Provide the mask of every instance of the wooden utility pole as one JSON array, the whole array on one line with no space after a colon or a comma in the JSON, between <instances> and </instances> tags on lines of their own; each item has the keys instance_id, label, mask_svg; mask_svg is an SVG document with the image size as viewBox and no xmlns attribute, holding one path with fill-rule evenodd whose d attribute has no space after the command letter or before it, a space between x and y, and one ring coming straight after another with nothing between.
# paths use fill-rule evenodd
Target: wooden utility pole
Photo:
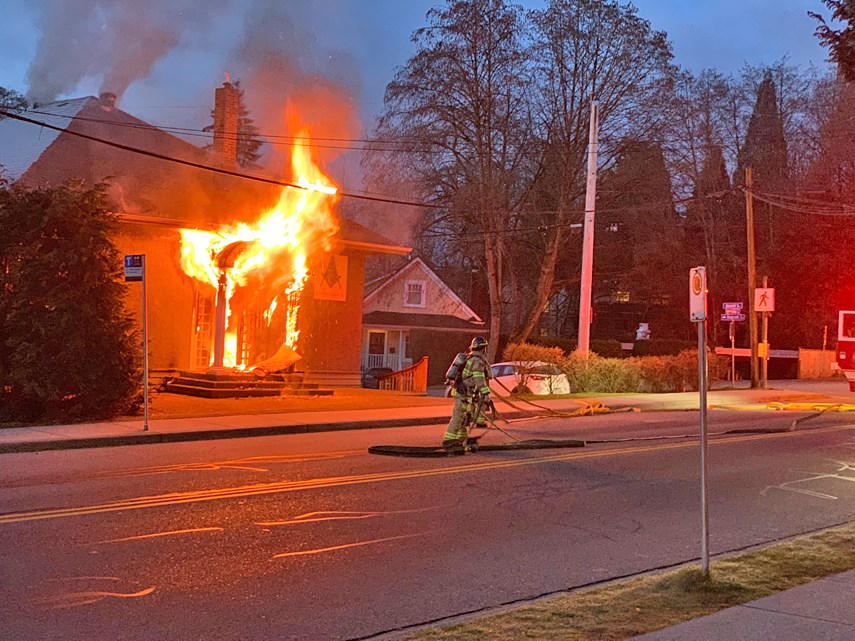
<instances>
[{"instance_id":1,"label":"wooden utility pole","mask_svg":"<svg viewBox=\"0 0 855 641\"><path fill-rule=\"evenodd\" d=\"M595 210L596 195L598 139L598 105L597 101L592 101L591 106L589 138L586 193L580 290L580 305L577 349L586 359L589 353L590 333L592 314L592 290Z\"/></svg>"},{"instance_id":2,"label":"wooden utility pole","mask_svg":"<svg viewBox=\"0 0 855 641\"><path fill-rule=\"evenodd\" d=\"M768 389L768 364L769 356L768 333L768 319L769 313L763 310L762 315L762 331L761 338L764 348L764 352L761 358L761 385L763 389ZM764 289L768 288L768 277L764 275L763 282L763 287Z\"/></svg>"},{"instance_id":3,"label":"wooden utility pole","mask_svg":"<svg viewBox=\"0 0 855 641\"><path fill-rule=\"evenodd\" d=\"M758 329L754 302L756 283L756 261L754 239L753 186L752 167L745 167L745 200L747 220L747 252L748 274L748 287L749 327L751 388L759 387L758 354L757 342L758 336Z\"/></svg>"}]
</instances>

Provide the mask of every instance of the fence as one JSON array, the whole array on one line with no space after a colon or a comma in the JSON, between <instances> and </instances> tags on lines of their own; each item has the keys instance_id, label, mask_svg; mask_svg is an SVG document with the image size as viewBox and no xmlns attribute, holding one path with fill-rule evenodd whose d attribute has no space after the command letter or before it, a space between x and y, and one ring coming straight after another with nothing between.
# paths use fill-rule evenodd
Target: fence
<instances>
[{"instance_id":1,"label":"fence","mask_svg":"<svg viewBox=\"0 0 855 641\"><path fill-rule=\"evenodd\" d=\"M365 370L377 367L388 367L394 370L398 370L400 363L399 355L377 354L362 354L362 369Z\"/></svg>"},{"instance_id":2,"label":"fence","mask_svg":"<svg viewBox=\"0 0 855 641\"><path fill-rule=\"evenodd\" d=\"M384 390L400 391L426 393L427 387L428 363L430 359L426 356L412 366L407 368L393 373L378 379L379 389Z\"/></svg>"},{"instance_id":3,"label":"fence","mask_svg":"<svg viewBox=\"0 0 855 641\"><path fill-rule=\"evenodd\" d=\"M798 379L805 379L829 378L838 375L839 373L836 367L836 352L829 350L805 349L799 349L799 358Z\"/></svg>"}]
</instances>

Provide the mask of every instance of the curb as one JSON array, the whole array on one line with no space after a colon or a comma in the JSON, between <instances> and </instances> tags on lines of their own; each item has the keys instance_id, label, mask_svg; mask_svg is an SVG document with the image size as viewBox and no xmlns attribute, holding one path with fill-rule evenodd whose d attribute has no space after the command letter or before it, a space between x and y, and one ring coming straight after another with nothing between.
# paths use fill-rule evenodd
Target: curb
<instances>
[{"instance_id":1,"label":"curb","mask_svg":"<svg viewBox=\"0 0 855 641\"><path fill-rule=\"evenodd\" d=\"M391 419L346 421L334 423L324 423L251 427L241 427L179 432L142 432L111 436L75 438L60 438L53 440L27 441L12 443L0 443L0 454L21 453L62 450L128 446L211 440L304 434L366 429L374 429L445 424L449 419L449 413L436 416ZM500 413L502 419L516 419L537 416L537 410L512 410ZM655 408L637 408L641 412L689 412L698 410L690 408ZM615 412L624 411L638 406L617 404L607 407Z\"/></svg>"},{"instance_id":2,"label":"curb","mask_svg":"<svg viewBox=\"0 0 855 641\"><path fill-rule=\"evenodd\" d=\"M349 421L334 423L326 423L253 427L246 427L168 433L149 432L112 436L62 439L11 443L0 443L0 454L106 447L128 446L182 442L316 433L352 430L388 428L444 424L448 422L449 414L439 416L392 419ZM530 416L530 412L516 411L501 414L505 418L519 418Z\"/></svg>"}]
</instances>

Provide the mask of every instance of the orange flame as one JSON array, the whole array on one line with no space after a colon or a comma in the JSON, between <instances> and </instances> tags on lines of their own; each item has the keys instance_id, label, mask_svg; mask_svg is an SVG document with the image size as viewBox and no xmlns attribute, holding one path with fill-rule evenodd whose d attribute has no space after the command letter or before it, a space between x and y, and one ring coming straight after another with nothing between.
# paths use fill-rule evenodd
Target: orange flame
<instances>
[{"instance_id":1,"label":"orange flame","mask_svg":"<svg viewBox=\"0 0 855 641\"><path fill-rule=\"evenodd\" d=\"M337 190L315 164L309 152L307 130L301 129L291 156L292 173L301 189L284 187L276 206L262 214L256 223L224 226L216 232L188 229L181 229L181 267L188 275L217 289L221 276L225 276L227 317L224 365L234 367L238 361L237 330L239 318L250 305L263 311L263 317L268 326L276 309L285 309L285 343L294 350L298 339L297 316L302 292L309 274L308 261L310 254L331 250L331 241L338 231L338 224L332 212Z\"/></svg>"}]
</instances>

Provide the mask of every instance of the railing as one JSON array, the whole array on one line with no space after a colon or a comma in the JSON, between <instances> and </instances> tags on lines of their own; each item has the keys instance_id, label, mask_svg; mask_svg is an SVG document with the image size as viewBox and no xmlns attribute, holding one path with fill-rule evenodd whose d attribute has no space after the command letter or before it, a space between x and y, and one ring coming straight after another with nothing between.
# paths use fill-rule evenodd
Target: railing
<instances>
[{"instance_id":1,"label":"railing","mask_svg":"<svg viewBox=\"0 0 855 641\"><path fill-rule=\"evenodd\" d=\"M371 368L380 367L388 367L394 370L398 369L400 365L398 355L376 354L363 354L363 371Z\"/></svg>"},{"instance_id":2,"label":"railing","mask_svg":"<svg viewBox=\"0 0 855 641\"><path fill-rule=\"evenodd\" d=\"M418 362L412 366L378 379L379 385L379 389L384 390L400 391L426 393L427 387L428 363L429 361L427 355Z\"/></svg>"}]
</instances>

